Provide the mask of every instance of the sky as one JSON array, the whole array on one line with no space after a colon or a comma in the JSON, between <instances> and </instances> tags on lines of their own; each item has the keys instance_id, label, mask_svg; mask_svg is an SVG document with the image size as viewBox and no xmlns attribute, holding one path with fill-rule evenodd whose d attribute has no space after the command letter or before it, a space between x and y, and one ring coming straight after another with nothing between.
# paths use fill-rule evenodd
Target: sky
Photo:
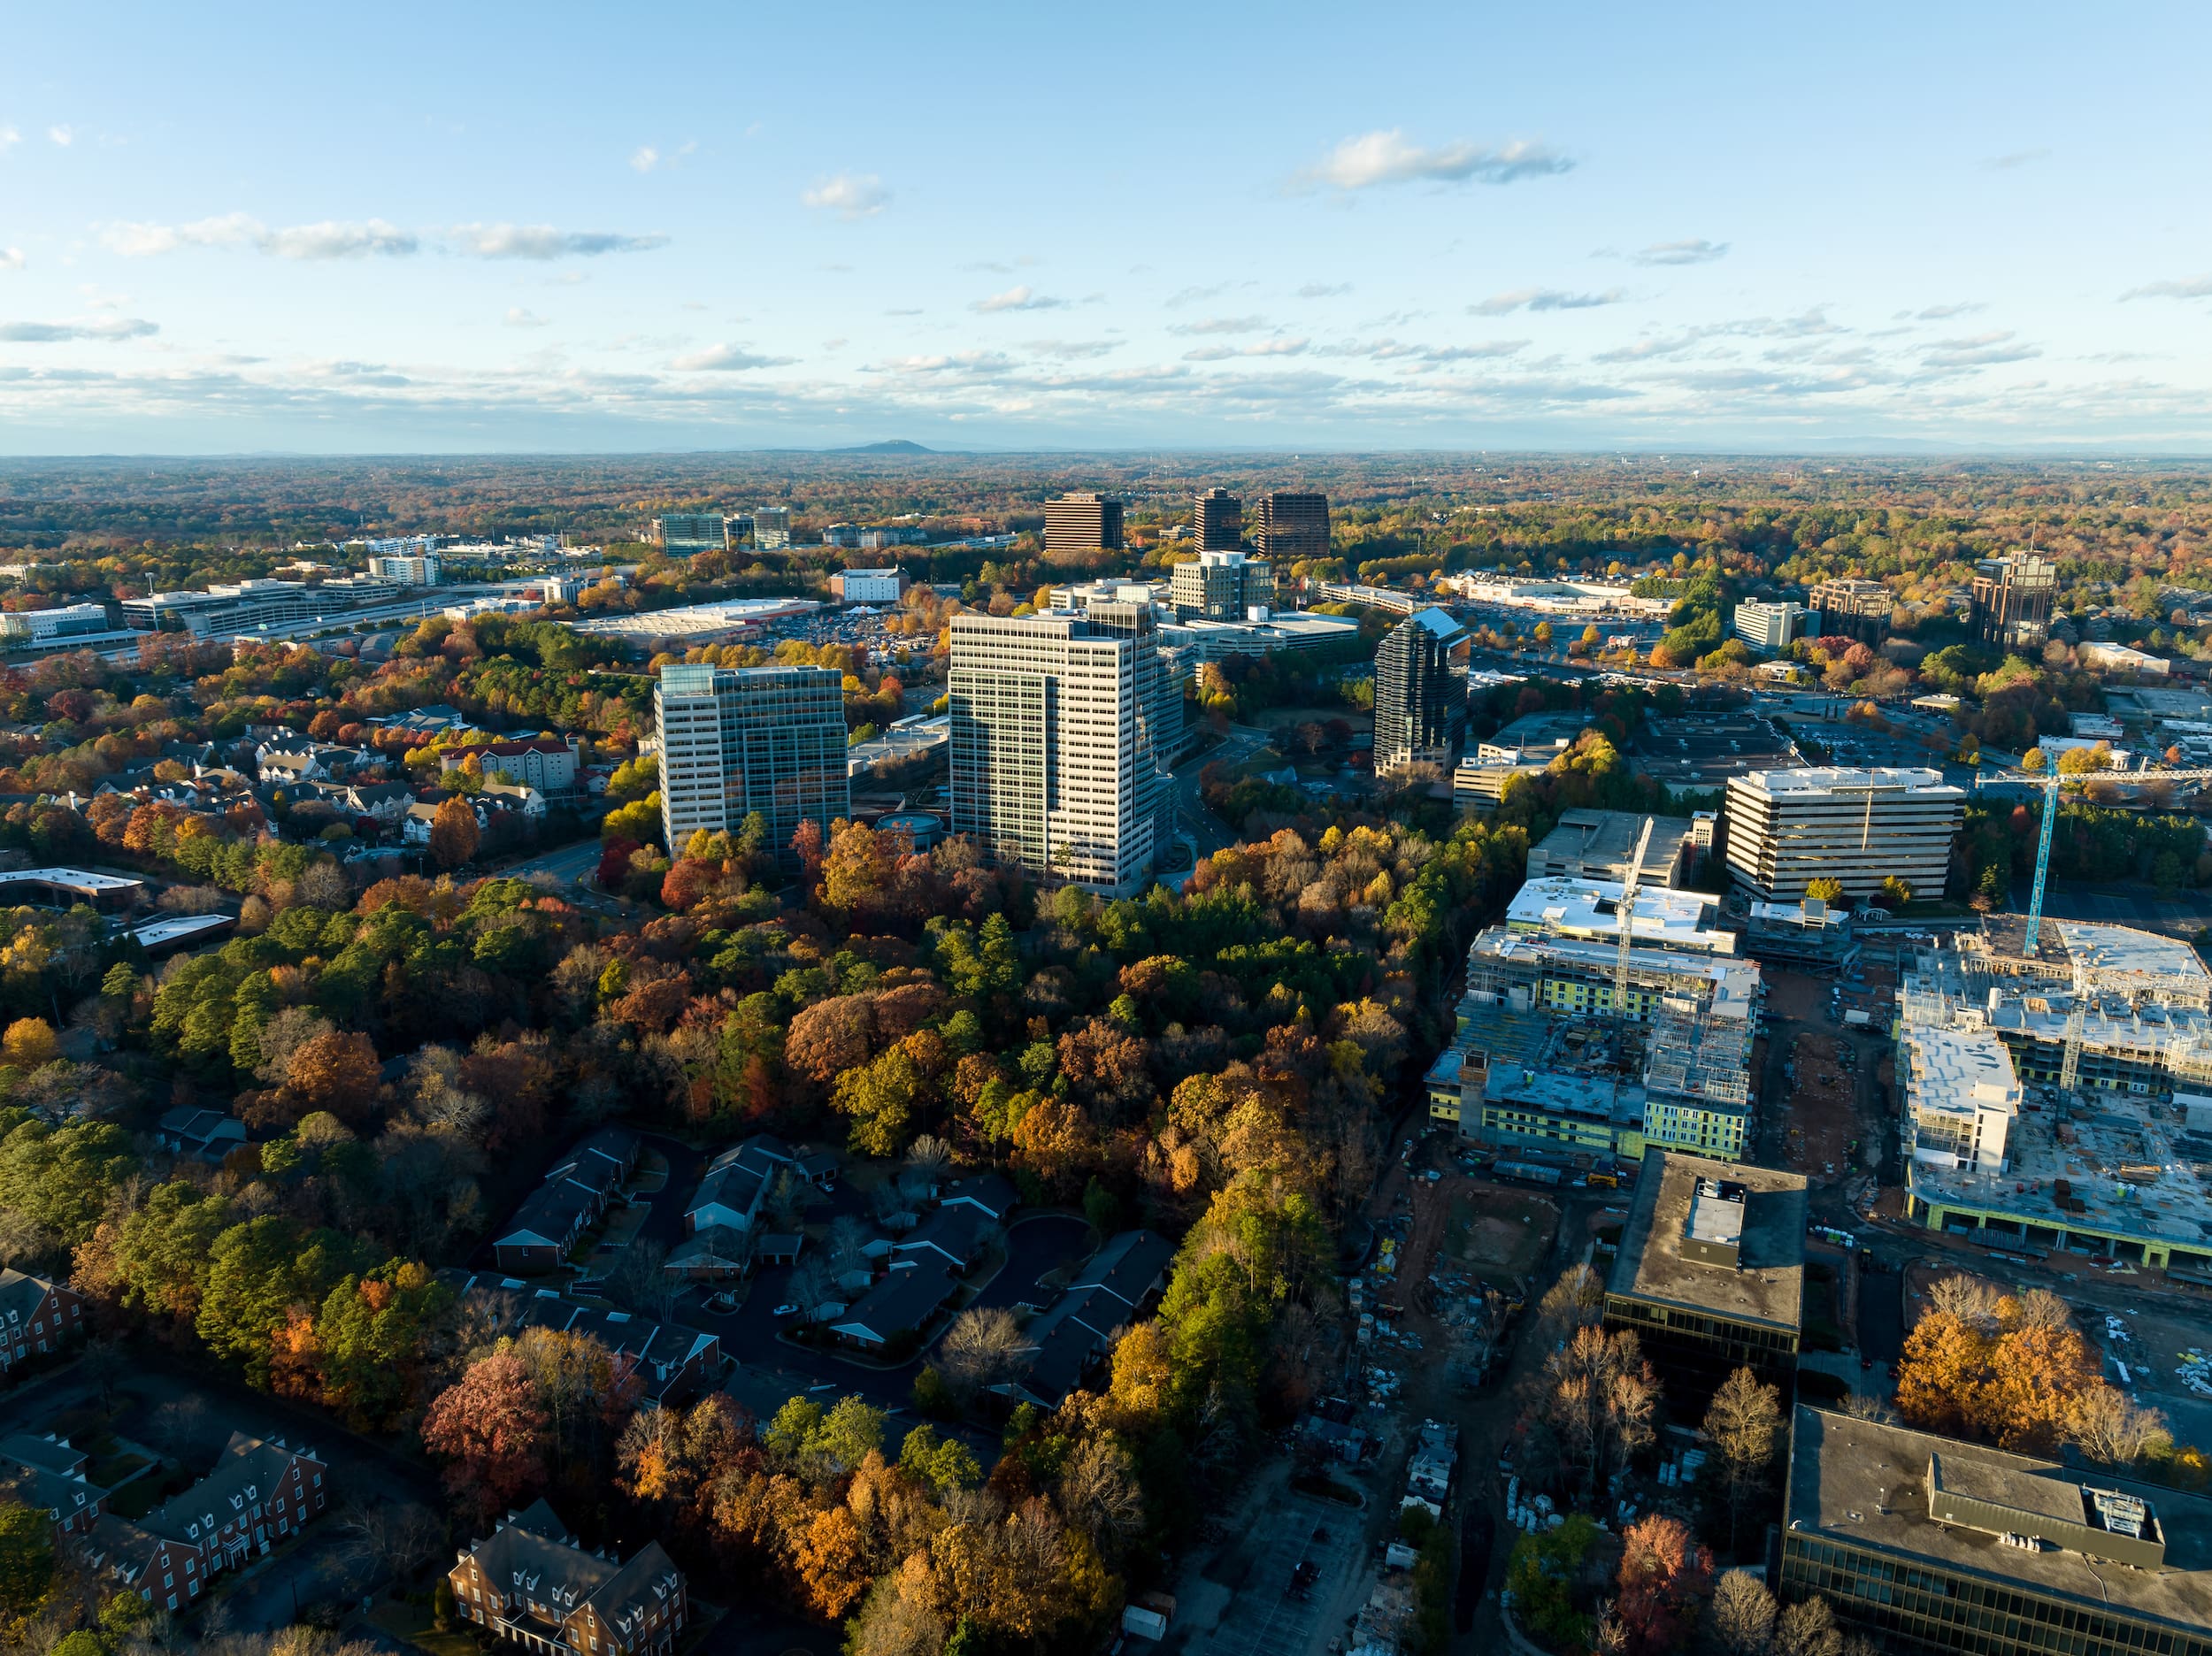
<instances>
[{"instance_id":1,"label":"sky","mask_svg":"<svg viewBox=\"0 0 2212 1656\"><path fill-rule=\"evenodd\" d=\"M0 60L0 454L602 451L831 447L900 438L956 450L1209 448L2212 452L2212 104L2200 93L2212 7L1944 5L732 5L18 7Z\"/></svg>"}]
</instances>

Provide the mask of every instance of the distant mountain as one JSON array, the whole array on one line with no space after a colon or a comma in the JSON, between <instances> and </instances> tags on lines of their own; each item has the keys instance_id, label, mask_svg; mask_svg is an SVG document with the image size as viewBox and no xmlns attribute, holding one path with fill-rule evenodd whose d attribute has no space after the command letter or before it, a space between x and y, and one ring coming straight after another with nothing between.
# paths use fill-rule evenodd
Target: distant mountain
<instances>
[{"instance_id":1,"label":"distant mountain","mask_svg":"<svg viewBox=\"0 0 2212 1656\"><path fill-rule=\"evenodd\" d=\"M826 452L841 454L894 455L924 455L937 452L919 444L907 440L893 440L833 449Z\"/></svg>"}]
</instances>

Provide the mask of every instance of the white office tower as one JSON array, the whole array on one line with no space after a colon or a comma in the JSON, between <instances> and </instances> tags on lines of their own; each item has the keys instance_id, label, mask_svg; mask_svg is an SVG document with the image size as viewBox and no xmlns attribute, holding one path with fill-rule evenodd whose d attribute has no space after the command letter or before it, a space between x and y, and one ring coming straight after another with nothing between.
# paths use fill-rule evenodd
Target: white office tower
<instances>
[{"instance_id":1,"label":"white office tower","mask_svg":"<svg viewBox=\"0 0 2212 1656\"><path fill-rule=\"evenodd\" d=\"M738 832L749 813L759 811L767 821L772 847L786 855L800 822L816 821L826 839L833 821L851 815L841 674L832 669L799 666L734 669L674 663L663 668L656 691L664 823L671 852L678 854L695 830Z\"/></svg>"},{"instance_id":2,"label":"white office tower","mask_svg":"<svg viewBox=\"0 0 2212 1656\"><path fill-rule=\"evenodd\" d=\"M953 618L949 677L951 826L954 832L975 835L996 859L1118 896L1141 890L1169 840L1171 794L1161 764L1168 699L1161 688L1165 671L1148 607L1094 605L1087 616L1055 610L1020 619L964 613Z\"/></svg>"},{"instance_id":3,"label":"white office tower","mask_svg":"<svg viewBox=\"0 0 2212 1656\"><path fill-rule=\"evenodd\" d=\"M1922 768L1806 768L1732 776L1726 792L1726 861L1736 882L1770 901L1801 901L1811 880L1833 878L1849 897L1871 895L1893 874L1924 895L1939 896L1944 889L1955 838L1963 820L1963 790L1944 783L1939 770Z\"/></svg>"}]
</instances>

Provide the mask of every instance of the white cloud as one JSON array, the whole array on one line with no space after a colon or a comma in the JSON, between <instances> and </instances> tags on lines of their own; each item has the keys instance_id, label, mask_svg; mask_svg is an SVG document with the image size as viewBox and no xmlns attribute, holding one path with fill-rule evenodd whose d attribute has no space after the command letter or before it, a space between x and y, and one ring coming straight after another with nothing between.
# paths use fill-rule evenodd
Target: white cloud
<instances>
[{"instance_id":1,"label":"white cloud","mask_svg":"<svg viewBox=\"0 0 2212 1656\"><path fill-rule=\"evenodd\" d=\"M101 240L111 250L132 257L151 257L188 248L252 248L273 257L311 261L375 256L404 257L419 250L419 238L380 218L357 223L333 221L272 229L246 213L235 212L182 224L122 223L110 226L101 232Z\"/></svg>"},{"instance_id":2,"label":"white cloud","mask_svg":"<svg viewBox=\"0 0 2212 1656\"><path fill-rule=\"evenodd\" d=\"M1339 296L1349 294L1352 290L1352 285L1348 282L1332 284L1309 283L1295 290L1295 296L1304 299L1313 299Z\"/></svg>"},{"instance_id":3,"label":"white cloud","mask_svg":"<svg viewBox=\"0 0 2212 1656\"><path fill-rule=\"evenodd\" d=\"M640 173L672 170L697 150L696 140L691 140L672 151L665 152L652 145L640 145L628 158L630 167Z\"/></svg>"},{"instance_id":4,"label":"white cloud","mask_svg":"<svg viewBox=\"0 0 2212 1656\"><path fill-rule=\"evenodd\" d=\"M1722 258L1730 251L1731 243L1715 242L1701 238L1655 243L1646 247L1632 256L1634 263L1648 265L1677 265L1706 263Z\"/></svg>"},{"instance_id":5,"label":"white cloud","mask_svg":"<svg viewBox=\"0 0 2212 1656\"><path fill-rule=\"evenodd\" d=\"M1497 185L1571 170L1575 164L1571 157L1545 145L1519 140L1492 148L1462 142L1431 148L1409 142L1402 129L1379 130L1342 141L1319 165L1299 175L1297 182L1309 187L1319 185L1348 192L1384 185L1423 180L1455 183L1471 180Z\"/></svg>"},{"instance_id":6,"label":"white cloud","mask_svg":"<svg viewBox=\"0 0 2212 1656\"><path fill-rule=\"evenodd\" d=\"M58 124L48 127L47 136L56 146L69 147L73 142L74 134L73 129L67 125Z\"/></svg>"},{"instance_id":7,"label":"white cloud","mask_svg":"<svg viewBox=\"0 0 2212 1656\"><path fill-rule=\"evenodd\" d=\"M1900 311L1894 314L1892 320L1936 320L1949 319L1979 311L1987 308L1985 303L1978 302L1962 302L1929 306L1916 311Z\"/></svg>"},{"instance_id":8,"label":"white cloud","mask_svg":"<svg viewBox=\"0 0 2212 1656\"><path fill-rule=\"evenodd\" d=\"M1211 317L1192 323L1171 326L1168 332L1186 335L1217 335L1262 332L1271 326L1265 318L1255 316Z\"/></svg>"},{"instance_id":9,"label":"white cloud","mask_svg":"<svg viewBox=\"0 0 2212 1656\"><path fill-rule=\"evenodd\" d=\"M706 349L673 358L671 365L680 372L742 372L792 364L799 358L763 355L727 343L719 343Z\"/></svg>"},{"instance_id":10,"label":"white cloud","mask_svg":"<svg viewBox=\"0 0 2212 1656\"><path fill-rule=\"evenodd\" d=\"M2124 301L2142 297L2163 297L2187 299L2212 296L2212 272L2189 278L2156 281L2131 289L2120 295Z\"/></svg>"},{"instance_id":11,"label":"white cloud","mask_svg":"<svg viewBox=\"0 0 2212 1656\"><path fill-rule=\"evenodd\" d=\"M1233 358L1299 356L1306 353L1311 345L1310 340L1300 337L1271 339L1239 347L1223 345L1200 348L1185 353L1182 360L1201 362L1226 360Z\"/></svg>"},{"instance_id":12,"label":"white cloud","mask_svg":"<svg viewBox=\"0 0 2212 1656\"><path fill-rule=\"evenodd\" d=\"M1064 361L1100 356L1119 348L1120 341L1109 340L1094 341L1075 341L1046 339L1026 341L1023 348L1039 356Z\"/></svg>"},{"instance_id":13,"label":"white cloud","mask_svg":"<svg viewBox=\"0 0 2212 1656\"><path fill-rule=\"evenodd\" d=\"M549 319L537 315L525 307L517 306L509 308L503 318L503 326L513 327L534 328L548 326Z\"/></svg>"},{"instance_id":14,"label":"white cloud","mask_svg":"<svg viewBox=\"0 0 2212 1656\"><path fill-rule=\"evenodd\" d=\"M1525 288L1497 294L1468 308L1471 314L1481 316L1500 316L1523 310L1540 311L1590 309L1620 303L1626 297L1622 289L1615 288L1598 293L1578 293L1547 288Z\"/></svg>"},{"instance_id":15,"label":"white cloud","mask_svg":"<svg viewBox=\"0 0 2212 1656\"><path fill-rule=\"evenodd\" d=\"M2052 152L2047 148L2032 148L1985 158L1980 164L1984 170L2015 170L2034 164L2048 157Z\"/></svg>"},{"instance_id":16,"label":"white cloud","mask_svg":"<svg viewBox=\"0 0 2212 1656\"><path fill-rule=\"evenodd\" d=\"M0 270L20 270L26 267L26 257L20 248L8 247L0 249Z\"/></svg>"},{"instance_id":17,"label":"white cloud","mask_svg":"<svg viewBox=\"0 0 2212 1656\"><path fill-rule=\"evenodd\" d=\"M667 245L670 238L662 234L635 235L605 232L562 232L550 226L525 226L500 223L457 225L449 233L457 250L479 257L544 261L566 257L595 257L610 253L649 250Z\"/></svg>"},{"instance_id":18,"label":"white cloud","mask_svg":"<svg viewBox=\"0 0 2212 1656\"><path fill-rule=\"evenodd\" d=\"M1924 358L1928 366L1939 369L1957 369L2016 362L2041 356L2040 349L2020 341L2013 332L2004 331L1938 341Z\"/></svg>"},{"instance_id":19,"label":"white cloud","mask_svg":"<svg viewBox=\"0 0 2212 1656\"><path fill-rule=\"evenodd\" d=\"M20 142L21 135L19 130L11 125L0 124L0 154Z\"/></svg>"},{"instance_id":20,"label":"white cloud","mask_svg":"<svg viewBox=\"0 0 2212 1656\"><path fill-rule=\"evenodd\" d=\"M650 146L640 146L629 157L629 165L634 170L641 173L650 172L660 160L659 151Z\"/></svg>"},{"instance_id":21,"label":"white cloud","mask_svg":"<svg viewBox=\"0 0 2212 1656\"><path fill-rule=\"evenodd\" d=\"M970 309L979 313L987 314L1009 311L1029 311L1065 308L1069 302L1064 299L1038 294L1025 283L972 303Z\"/></svg>"},{"instance_id":22,"label":"white cloud","mask_svg":"<svg viewBox=\"0 0 2212 1656\"><path fill-rule=\"evenodd\" d=\"M891 203L892 196L877 174L854 174L848 171L820 180L802 194L802 203L812 209L833 211L846 219L859 219L879 213Z\"/></svg>"},{"instance_id":23,"label":"white cloud","mask_svg":"<svg viewBox=\"0 0 2212 1656\"><path fill-rule=\"evenodd\" d=\"M0 341L34 343L47 343L87 341L122 341L149 336L158 332L158 325L142 318L117 318L85 323L20 323L0 325Z\"/></svg>"}]
</instances>

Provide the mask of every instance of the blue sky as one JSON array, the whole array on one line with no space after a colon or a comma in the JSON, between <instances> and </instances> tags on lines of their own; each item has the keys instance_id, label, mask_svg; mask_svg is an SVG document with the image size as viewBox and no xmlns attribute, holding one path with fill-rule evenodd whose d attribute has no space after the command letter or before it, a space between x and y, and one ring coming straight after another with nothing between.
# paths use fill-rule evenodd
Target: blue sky
<instances>
[{"instance_id":1,"label":"blue sky","mask_svg":"<svg viewBox=\"0 0 2212 1656\"><path fill-rule=\"evenodd\" d=\"M2000 6L700 6L19 9L0 61L0 452L482 451L806 447L905 437L945 448L2099 448L2200 452L2212 448L2212 230L2202 210L2211 119L2198 82L2212 30L2206 8Z\"/></svg>"}]
</instances>

